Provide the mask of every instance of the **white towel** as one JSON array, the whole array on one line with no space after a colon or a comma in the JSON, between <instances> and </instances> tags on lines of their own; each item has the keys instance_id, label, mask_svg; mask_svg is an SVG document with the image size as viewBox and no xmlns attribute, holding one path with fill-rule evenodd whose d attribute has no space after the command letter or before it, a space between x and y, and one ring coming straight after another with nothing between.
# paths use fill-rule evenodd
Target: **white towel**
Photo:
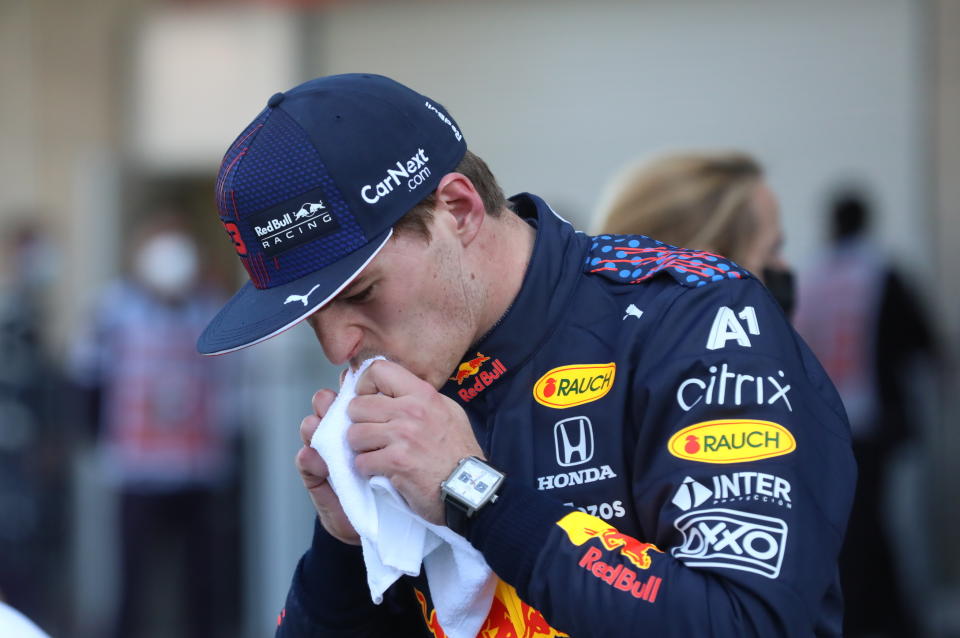
<instances>
[{"instance_id":1,"label":"white towel","mask_svg":"<svg viewBox=\"0 0 960 638\"><path fill-rule=\"evenodd\" d=\"M403 574L417 576L423 564L439 623L449 638L475 638L491 608L496 579L480 553L464 538L446 527L432 524L413 512L387 478L378 475L368 480L357 472L354 462L355 455L346 442L346 431L351 424L346 407L355 395L356 380L376 358L364 362L356 372L348 371L338 395L312 437L311 445L325 460L329 469L329 482L339 498L345 513L360 537L372 600L379 605L385 590Z\"/></svg>"}]
</instances>

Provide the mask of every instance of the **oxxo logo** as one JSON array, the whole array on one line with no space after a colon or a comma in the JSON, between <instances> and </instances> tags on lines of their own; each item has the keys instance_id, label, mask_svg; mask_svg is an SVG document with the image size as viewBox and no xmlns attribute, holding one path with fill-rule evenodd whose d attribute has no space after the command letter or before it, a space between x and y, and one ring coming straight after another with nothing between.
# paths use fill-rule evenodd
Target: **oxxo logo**
<instances>
[{"instance_id":1,"label":"oxxo logo","mask_svg":"<svg viewBox=\"0 0 960 638\"><path fill-rule=\"evenodd\" d=\"M721 464L751 461L788 454L796 449L796 442L792 434L783 426L769 421L738 419L727 419L702 422L686 427L672 436L668 443L668 449L671 454L679 458L700 462Z\"/></svg>"},{"instance_id":2,"label":"oxxo logo","mask_svg":"<svg viewBox=\"0 0 960 638\"><path fill-rule=\"evenodd\" d=\"M402 178L407 179L408 190L412 191L423 183L432 174L427 164L430 158L426 156L424 149L420 148L406 162L396 161L396 169L388 167L385 177L373 186L369 184L362 187L361 196L367 203L375 204L383 197L391 194L396 186L400 185Z\"/></svg>"},{"instance_id":3,"label":"oxxo logo","mask_svg":"<svg viewBox=\"0 0 960 638\"><path fill-rule=\"evenodd\" d=\"M554 427L554 437L557 462L561 466L567 467L585 463L593 457L594 441L592 423L586 416L579 416L558 421Z\"/></svg>"},{"instance_id":4,"label":"oxxo logo","mask_svg":"<svg viewBox=\"0 0 960 638\"><path fill-rule=\"evenodd\" d=\"M779 575L785 550L788 528L783 520L751 513L719 508L715 508L687 513L677 518L674 524L683 536L682 544L672 549L671 554L689 566L718 567L755 573L773 579Z\"/></svg>"},{"instance_id":5,"label":"oxxo logo","mask_svg":"<svg viewBox=\"0 0 960 638\"><path fill-rule=\"evenodd\" d=\"M533 389L534 398L540 404L551 408L560 409L577 406L597 400L606 395L612 387L614 381L616 366L614 362L603 364L587 364L563 366L551 369L536 382Z\"/></svg>"},{"instance_id":6,"label":"oxxo logo","mask_svg":"<svg viewBox=\"0 0 960 638\"><path fill-rule=\"evenodd\" d=\"M738 315L733 310L726 306L721 306L715 316L706 345L707 350L715 350L725 347L728 340L735 340L739 346L752 347L748 334L759 336L760 332L755 310L753 306L745 306ZM747 327L746 332L738 319L738 317L746 323Z\"/></svg>"}]
</instances>

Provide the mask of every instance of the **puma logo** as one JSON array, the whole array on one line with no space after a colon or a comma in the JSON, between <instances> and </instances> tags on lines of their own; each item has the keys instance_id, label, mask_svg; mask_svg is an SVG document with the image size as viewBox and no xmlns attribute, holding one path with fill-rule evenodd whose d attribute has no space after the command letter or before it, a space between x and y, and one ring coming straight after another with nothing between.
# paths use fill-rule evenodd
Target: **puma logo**
<instances>
[{"instance_id":1,"label":"puma logo","mask_svg":"<svg viewBox=\"0 0 960 638\"><path fill-rule=\"evenodd\" d=\"M632 303L626 308L626 314L624 315L623 320L631 316L639 319L643 316L643 311L638 308Z\"/></svg>"},{"instance_id":2,"label":"puma logo","mask_svg":"<svg viewBox=\"0 0 960 638\"><path fill-rule=\"evenodd\" d=\"M319 284L314 286L311 290L304 295L299 295L293 294L288 296L283 305L293 302L298 301L302 302L305 307L308 305L308 298L319 286Z\"/></svg>"}]
</instances>

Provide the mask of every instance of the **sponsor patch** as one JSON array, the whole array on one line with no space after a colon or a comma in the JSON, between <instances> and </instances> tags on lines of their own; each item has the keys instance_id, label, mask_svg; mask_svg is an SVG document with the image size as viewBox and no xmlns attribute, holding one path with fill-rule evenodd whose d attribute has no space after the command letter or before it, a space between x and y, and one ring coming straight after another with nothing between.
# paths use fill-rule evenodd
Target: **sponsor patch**
<instances>
[{"instance_id":1,"label":"sponsor patch","mask_svg":"<svg viewBox=\"0 0 960 638\"><path fill-rule=\"evenodd\" d=\"M719 508L690 512L679 517L674 524L684 537L681 546L671 549L671 554L689 567L716 567L751 572L773 579L779 575L785 551L788 528L783 520L751 513Z\"/></svg>"},{"instance_id":2,"label":"sponsor patch","mask_svg":"<svg viewBox=\"0 0 960 638\"><path fill-rule=\"evenodd\" d=\"M712 364L708 369L709 374L704 377L692 377L684 380L678 387L676 394L676 400L679 407L685 411L689 411L698 404L707 405L730 406L753 405L759 406L780 404L792 413L792 406L789 399L791 385L786 383L784 370L777 370L776 376L759 374L755 375L742 374L730 369L725 361L718 367Z\"/></svg>"},{"instance_id":3,"label":"sponsor patch","mask_svg":"<svg viewBox=\"0 0 960 638\"><path fill-rule=\"evenodd\" d=\"M565 531L571 543L580 547L592 539L598 539L602 547L609 551L617 551L638 568L646 570L651 566L652 561L649 555L649 551L664 553L653 544L642 542L626 534L621 533L614 527L600 519L576 510L566 515L555 523Z\"/></svg>"},{"instance_id":4,"label":"sponsor patch","mask_svg":"<svg viewBox=\"0 0 960 638\"><path fill-rule=\"evenodd\" d=\"M606 395L612 387L615 378L616 366L614 362L603 364L583 364L563 366L551 369L536 382L533 389L533 396L538 403L550 408L561 409L577 406L597 400Z\"/></svg>"},{"instance_id":5,"label":"sponsor patch","mask_svg":"<svg viewBox=\"0 0 960 638\"><path fill-rule=\"evenodd\" d=\"M563 504L569 507L574 507L580 511L592 516L596 516L605 520L609 520L613 518L622 518L627 514L621 500L616 500L611 502L605 502L597 504L590 504L582 506L578 506L573 502L567 502Z\"/></svg>"},{"instance_id":6,"label":"sponsor patch","mask_svg":"<svg viewBox=\"0 0 960 638\"><path fill-rule=\"evenodd\" d=\"M593 456L594 448L594 438L592 424L589 418L585 416L566 418L557 422L554 427L554 439L557 463L564 467L577 465L588 462Z\"/></svg>"},{"instance_id":7,"label":"sponsor patch","mask_svg":"<svg viewBox=\"0 0 960 638\"><path fill-rule=\"evenodd\" d=\"M565 515L557 524L566 532L571 543L577 546L583 546L593 539L598 539L600 546L589 544L577 565L615 589L628 594L635 598L651 603L655 603L662 581L660 577L650 574L644 579L642 573L653 564L649 552L663 553L654 544L642 542L628 535L621 533L605 522L593 516L578 511ZM618 553L628 561L613 564L600 560L605 557L605 551Z\"/></svg>"},{"instance_id":8,"label":"sponsor patch","mask_svg":"<svg viewBox=\"0 0 960 638\"><path fill-rule=\"evenodd\" d=\"M264 253L269 256L275 256L285 251L308 242L339 229L339 224L320 199L313 202L304 202L297 209L280 212L269 210L250 217L249 222ZM236 241L236 237L231 233L231 237Z\"/></svg>"},{"instance_id":9,"label":"sponsor patch","mask_svg":"<svg viewBox=\"0 0 960 638\"><path fill-rule=\"evenodd\" d=\"M449 126L453 134L457 141L462 141L462 134L452 120L438 109L429 101L425 101L425 106L428 110L433 111L442 122L448 126Z\"/></svg>"},{"instance_id":10,"label":"sponsor patch","mask_svg":"<svg viewBox=\"0 0 960 638\"><path fill-rule=\"evenodd\" d=\"M393 193L395 188L405 182L408 191L413 191L427 180L431 174L431 170L428 165L430 159L426 154L423 148L418 148L416 152L407 159L395 162L395 166L388 167L382 180L374 184L367 184L361 188L361 196L366 203L375 204L382 198L388 196Z\"/></svg>"},{"instance_id":11,"label":"sponsor patch","mask_svg":"<svg viewBox=\"0 0 960 638\"><path fill-rule=\"evenodd\" d=\"M506 366L498 359L492 359L478 352L476 357L460 364L454 376L449 379L456 382L461 386L457 391L457 395L466 403L471 401L502 376L507 370ZM488 366L486 370L482 369L484 365Z\"/></svg>"},{"instance_id":12,"label":"sponsor patch","mask_svg":"<svg viewBox=\"0 0 960 638\"><path fill-rule=\"evenodd\" d=\"M603 465L599 467L592 467L550 475L537 477L538 485L538 490L548 490L595 482L611 478L617 478L616 474L609 465Z\"/></svg>"},{"instance_id":13,"label":"sponsor patch","mask_svg":"<svg viewBox=\"0 0 960 638\"><path fill-rule=\"evenodd\" d=\"M731 307L721 306L715 316L706 344L707 350L717 350L725 347L728 341L733 340L740 346L750 348L752 344L748 334L758 336L760 332L755 310L753 306L746 306L736 315ZM738 316L746 325L746 331L739 320Z\"/></svg>"},{"instance_id":14,"label":"sponsor patch","mask_svg":"<svg viewBox=\"0 0 960 638\"><path fill-rule=\"evenodd\" d=\"M710 477L710 481L700 482L687 475L670 502L685 512L699 507L712 499L714 504L732 502L761 502L775 504L789 509L793 507L790 495L791 485L787 480L775 475L759 472L744 471Z\"/></svg>"},{"instance_id":15,"label":"sponsor patch","mask_svg":"<svg viewBox=\"0 0 960 638\"><path fill-rule=\"evenodd\" d=\"M781 425L770 421L741 419L724 419L697 423L687 427L674 434L668 442L668 449L671 454L679 458L699 462L720 464L746 462L788 454L796 449L796 442L792 434Z\"/></svg>"}]
</instances>

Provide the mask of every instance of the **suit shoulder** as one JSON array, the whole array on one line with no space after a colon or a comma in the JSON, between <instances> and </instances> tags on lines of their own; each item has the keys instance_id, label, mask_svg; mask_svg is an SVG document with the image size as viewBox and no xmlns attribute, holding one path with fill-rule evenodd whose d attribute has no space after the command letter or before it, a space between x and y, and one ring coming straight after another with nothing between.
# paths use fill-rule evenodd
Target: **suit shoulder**
<instances>
[{"instance_id":1,"label":"suit shoulder","mask_svg":"<svg viewBox=\"0 0 960 638\"><path fill-rule=\"evenodd\" d=\"M585 259L584 273L598 276L619 284L632 285L643 284L660 275L670 277L675 284L688 288L704 286L711 283L731 279L744 279L753 277L748 271L727 258L708 252L675 247L643 235L599 235L591 238L592 242Z\"/></svg>"}]
</instances>

